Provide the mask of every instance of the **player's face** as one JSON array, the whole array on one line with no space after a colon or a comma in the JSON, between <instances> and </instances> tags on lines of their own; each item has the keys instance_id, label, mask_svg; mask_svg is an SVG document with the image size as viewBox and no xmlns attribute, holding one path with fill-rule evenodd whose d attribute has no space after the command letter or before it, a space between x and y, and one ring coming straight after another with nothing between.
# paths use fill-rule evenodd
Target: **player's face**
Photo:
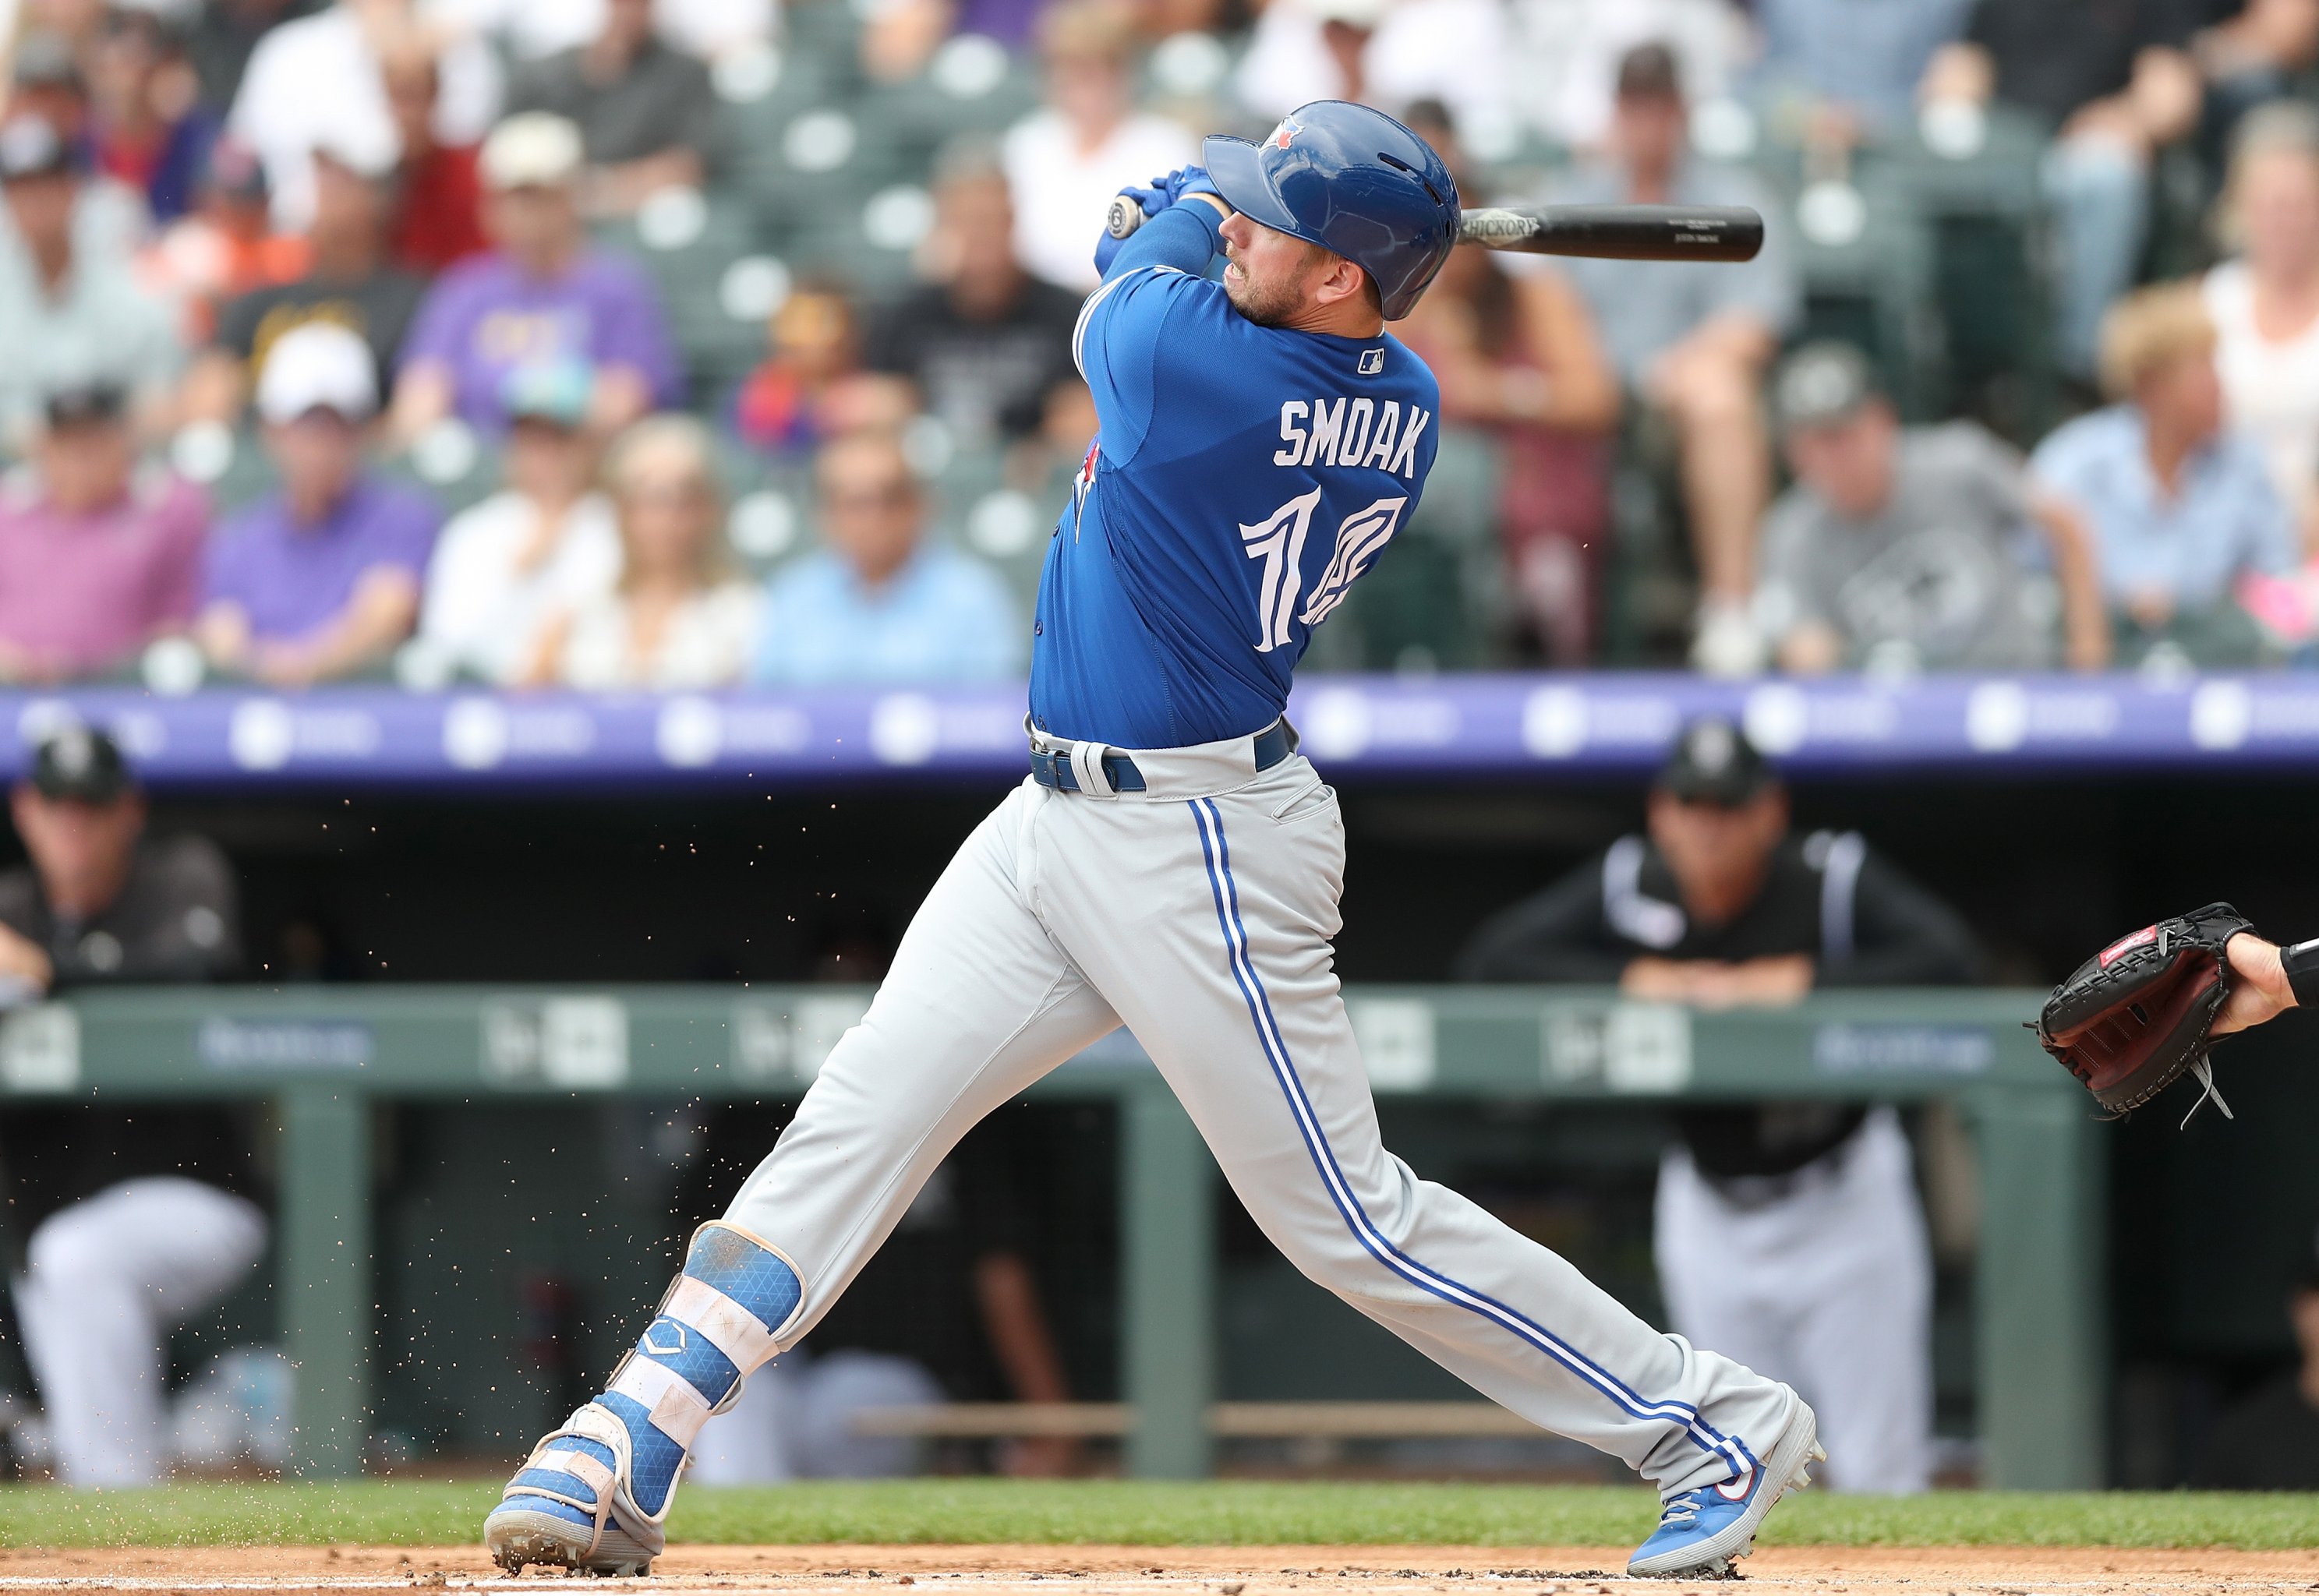
<instances>
[{"instance_id":1,"label":"player's face","mask_svg":"<svg viewBox=\"0 0 2319 1596\"><path fill-rule=\"evenodd\" d=\"M1653 792L1648 806L1648 831L1675 878L1685 906L1706 917L1723 920L1745 908L1759 884L1772 853L1787 829L1788 809L1783 793L1775 786L1737 806L1685 801L1664 791Z\"/></svg>"},{"instance_id":2,"label":"player's face","mask_svg":"<svg viewBox=\"0 0 2319 1596\"><path fill-rule=\"evenodd\" d=\"M132 793L103 804L45 797L28 783L20 783L13 794L12 815L51 902L101 905L118 886L144 824L144 803Z\"/></svg>"},{"instance_id":3,"label":"player's face","mask_svg":"<svg viewBox=\"0 0 2319 1596\"><path fill-rule=\"evenodd\" d=\"M1306 303L1310 281L1326 259L1324 252L1302 240L1236 212L1222 224L1227 259L1223 283L1231 303L1247 319L1262 326L1280 326Z\"/></svg>"}]
</instances>

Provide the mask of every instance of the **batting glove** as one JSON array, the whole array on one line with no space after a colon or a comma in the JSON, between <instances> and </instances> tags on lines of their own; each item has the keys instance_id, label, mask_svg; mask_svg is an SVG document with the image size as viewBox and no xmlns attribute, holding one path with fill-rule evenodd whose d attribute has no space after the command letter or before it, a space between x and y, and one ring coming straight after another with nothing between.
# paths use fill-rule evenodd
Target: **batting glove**
<instances>
[{"instance_id":1,"label":"batting glove","mask_svg":"<svg viewBox=\"0 0 2319 1596\"><path fill-rule=\"evenodd\" d=\"M1178 168L1153 178L1149 187L1126 187L1118 192L1122 196L1136 202L1145 218L1154 217L1188 194L1205 194L1223 198L1205 169L1196 166ZM1094 259L1098 275L1107 272L1113 259L1125 240L1106 230L1096 244Z\"/></svg>"},{"instance_id":2,"label":"batting glove","mask_svg":"<svg viewBox=\"0 0 2319 1596\"><path fill-rule=\"evenodd\" d=\"M1153 180L1152 187L1166 195L1165 204L1174 204L1188 194L1204 194L1223 197L1205 169L1196 165L1178 168ZM1147 215L1156 212L1147 206Z\"/></svg>"}]
</instances>

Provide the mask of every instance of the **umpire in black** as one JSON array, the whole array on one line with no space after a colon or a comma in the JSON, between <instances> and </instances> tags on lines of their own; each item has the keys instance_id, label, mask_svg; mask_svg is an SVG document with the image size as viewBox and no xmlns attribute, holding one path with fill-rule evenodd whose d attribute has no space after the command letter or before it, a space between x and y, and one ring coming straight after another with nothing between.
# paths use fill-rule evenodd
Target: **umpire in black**
<instances>
[{"instance_id":1,"label":"umpire in black","mask_svg":"<svg viewBox=\"0 0 2319 1596\"><path fill-rule=\"evenodd\" d=\"M1674 1329L1803 1393L1819 1412L1836 1488L1882 1492L1922 1491L1931 1476L1930 1255L1906 1135L1892 1112L1818 1101L1688 1107L1674 1114L1679 1139L1661 1166L1655 1251ZM1622 836L1598 860L1486 922L1460 957L1458 975L1474 981L1616 984L1629 998L1710 1007L1792 1002L1818 987L1969 983L1980 964L1971 934L1954 912L1872 852L1856 833L1791 834L1788 795L1776 773L1731 720L1706 717L1686 725L1648 796L1647 834Z\"/></svg>"}]
</instances>

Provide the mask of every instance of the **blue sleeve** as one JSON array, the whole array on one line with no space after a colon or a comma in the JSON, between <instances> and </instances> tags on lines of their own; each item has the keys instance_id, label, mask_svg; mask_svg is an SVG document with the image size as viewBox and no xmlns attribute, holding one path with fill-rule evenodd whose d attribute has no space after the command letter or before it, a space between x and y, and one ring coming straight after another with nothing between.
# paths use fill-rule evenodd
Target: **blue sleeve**
<instances>
[{"instance_id":1,"label":"blue sleeve","mask_svg":"<svg viewBox=\"0 0 2319 1596\"><path fill-rule=\"evenodd\" d=\"M2026 466L2035 485L2072 500L2077 498L2076 434L2067 424L2043 441L2031 454ZM2079 503L2081 513L2086 507Z\"/></svg>"},{"instance_id":2,"label":"blue sleeve","mask_svg":"<svg viewBox=\"0 0 2319 1596\"><path fill-rule=\"evenodd\" d=\"M749 672L749 681L761 685L781 685L789 683L794 676L794 608L789 601L791 584L778 574L767 582L761 611L759 641Z\"/></svg>"},{"instance_id":3,"label":"blue sleeve","mask_svg":"<svg viewBox=\"0 0 2319 1596\"><path fill-rule=\"evenodd\" d=\"M2249 564L2257 570L2274 576L2292 573L2301 562L2298 533L2292 512L2275 489L2261 455L2249 441L2234 438L2237 471L2243 482L2249 520Z\"/></svg>"},{"instance_id":4,"label":"blue sleeve","mask_svg":"<svg viewBox=\"0 0 2319 1596\"><path fill-rule=\"evenodd\" d=\"M1157 356L1168 315L1187 291L1206 291L1203 274L1222 247L1221 217L1205 201L1176 205L1149 221L1123 245L1103 283L1083 306L1073 338L1073 356L1092 393L1099 419L1098 441L1104 458L1123 464L1139 451L1150 425L1155 401Z\"/></svg>"}]
</instances>

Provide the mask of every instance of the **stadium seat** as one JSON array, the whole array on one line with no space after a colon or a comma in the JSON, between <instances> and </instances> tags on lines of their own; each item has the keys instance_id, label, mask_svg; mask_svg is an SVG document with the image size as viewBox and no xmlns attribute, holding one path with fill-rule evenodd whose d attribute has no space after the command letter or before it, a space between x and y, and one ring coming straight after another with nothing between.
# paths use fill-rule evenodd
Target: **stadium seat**
<instances>
[{"instance_id":1,"label":"stadium seat","mask_svg":"<svg viewBox=\"0 0 2319 1596\"><path fill-rule=\"evenodd\" d=\"M1025 617L1032 613L1060 506L1068 500L1069 480L1066 472L1056 487L1030 491L1006 486L997 487L969 502L952 520L960 546L995 565L1006 579Z\"/></svg>"},{"instance_id":2,"label":"stadium seat","mask_svg":"<svg viewBox=\"0 0 2319 1596\"><path fill-rule=\"evenodd\" d=\"M931 163L950 140L970 135L997 136L1039 100L1036 76L1027 63L1012 56L997 41L978 34L961 34L950 39L932 56L925 71L907 82L873 87L857 104L858 115L891 130L898 148L922 162Z\"/></svg>"},{"instance_id":3,"label":"stadium seat","mask_svg":"<svg viewBox=\"0 0 2319 1596\"><path fill-rule=\"evenodd\" d=\"M263 496L275 485L277 477L253 424L247 424L230 433L207 427L185 428L174 441L169 451L172 467L209 491L214 515L222 518Z\"/></svg>"},{"instance_id":4,"label":"stadium seat","mask_svg":"<svg viewBox=\"0 0 2319 1596\"><path fill-rule=\"evenodd\" d=\"M904 148L896 131L845 104L825 104L805 109L785 122L744 160L735 160L731 169L732 190L753 209L768 241L781 241L827 224L828 219L855 213L869 198L895 183L925 180L925 163Z\"/></svg>"},{"instance_id":5,"label":"stadium seat","mask_svg":"<svg viewBox=\"0 0 2319 1596\"><path fill-rule=\"evenodd\" d=\"M600 240L638 259L653 275L671 319L699 402L710 402L762 353L762 321L787 292L787 269L760 249L755 221L747 206L726 194L672 188L651 196L634 219L600 227Z\"/></svg>"},{"instance_id":6,"label":"stadium seat","mask_svg":"<svg viewBox=\"0 0 2319 1596\"><path fill-rule=\"evenodd\" d=\"M502 478L497 446L461 421L451 419L438 423L415 439L411 449L383 463L380 470L388 476L413 483L428 492L448 516L468 508L497 490Z\"/></svg>"},{"instance_id":7,"label":"stadium seat","mask_svg":"<svg viewBox=\"0 0 2319 1596\"><path fill-rule=\"evenodd\" d=\"M799 0L784 7L782 19L786 44L833 79L833 86L840 92L850 92L861 84L860 47L862 17L852 0Z\"/></svg>"},{"instance_id":8,"label":"stadium seat","mask_svg":"<svg viewBox=\"0 0 2319 1596\"><path fill-rule=\"evenodd\" d=\"M2033 438L2053 420L2054 385L2049 321L2051 298L2042 248L2044 206L2037 173L2046 140L2032 120L1999 108L1973 123L1947 129L1930 117L1877 153L1868 181L1892 180L1904 189L1927 221L1933 243L1932 304L1939 326L1938 356L1917 389L1931 415L1972 414L2020 442Z\"/></svg>"},{"instance_id":9,"label":"stadium seat","mask_svg":"<svg viewBox=\"0 0 2319 1596\"><path fill-rule=\"evenodd\" d=\"M1611 483L1610 541L1602 566L1600 663L1617 667L1666 666L1683 663L1696 601L1697 575L1679 477L1676 439L1664 418L1630 404L1622 418Z\"/></svg>"},{"instance_id":10,"label":"stadium seat","mask_svg":"<svg viewBox=\"0 0 2319 1596\"><path fill-rule=\"evenodd\" d=\"M1931 301L1933 244L1929 221L1905 191L1868 179L1864 172L1849 180L1829 178L1807 184L1785 201L1771 225L1784 227L1804 290L1804 318L1798 338L1836 338L1854 344L1868 355L1901 411L1914 419L1930 411L1921 383L1934 355L1938 329L1926 312Z\"/></svg>"}]
</instances>

